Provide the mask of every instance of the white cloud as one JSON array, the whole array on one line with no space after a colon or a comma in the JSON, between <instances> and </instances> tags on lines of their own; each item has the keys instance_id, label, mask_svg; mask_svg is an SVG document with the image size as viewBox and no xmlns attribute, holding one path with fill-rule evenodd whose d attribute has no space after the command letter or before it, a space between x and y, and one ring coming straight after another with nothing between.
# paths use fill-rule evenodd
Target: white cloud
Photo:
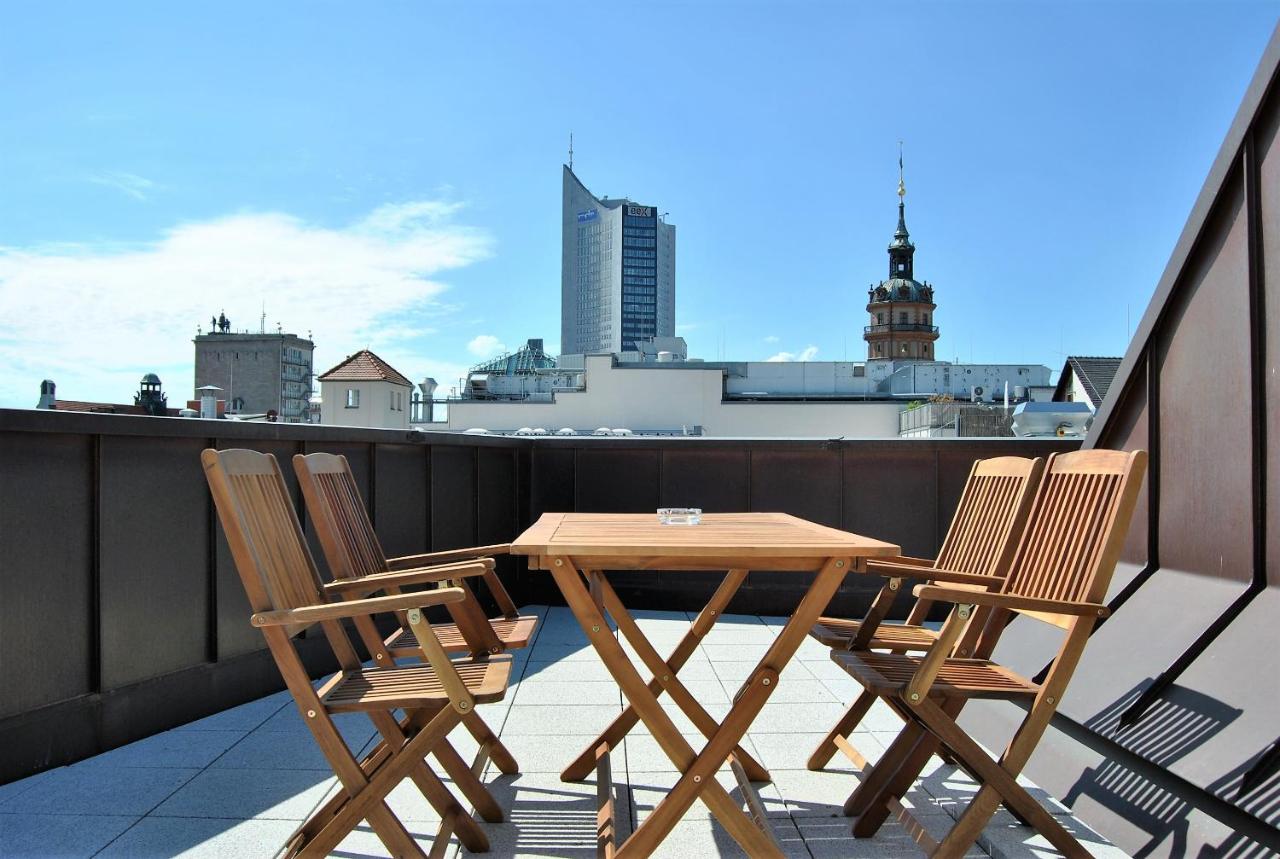
<instances>
[{"instance_id":1,"label":"white cloud","mask_svg":"<svg viewBox=\"0 0 1280 859\"><path fill-rule=\"evenodd\" d=\"M87 180L91 183L113 188L139 201L147 199L148 193L156 187L154 182L141 176L123 171L104 171L87 176Z\"/></svg>"},{"instance_id":2,"label":"white cloud","mask_svg":"<svg viewBox=\"0 0 1280 859\"><path fill-rule=\"evenodd\" d=\"M813 361L816 357L818 352L818 347L814 345L810 345L798 353L782 351L766 359L767 362Z\"/></svg>"},{"instance_id":3,"label":"white cloud","mask_svg":"<svg viewBox=\"0 0 1280 859\"><path fill-rule=\"evenodd\" d=\"M496 336L485 334L477 336L467 343L468 351L480 358L487 358L507 351L507 347Z\"/></svg>"},{"instance_id":4,"label":"white cloud","mask_svg":"<svg viewBox=\"0 0 1280 859\"><path fill-rule=\"evenodd\" d=\"M403 356L392 363L405 373L417 376L424 368L408 347L415 329L424 333L439 323L441 293L448 287L434 276L488 257L492 243L486 232L451 223L458 205L419 201L381 207L347 227L322 227L282 213L249 213L175 226L155 241L137 246L87 244L0 249L0 405L34 406L41 378L56 380L61 398L126 402L144 372L159 372L173 401L191 397L194 333L225 308L234 328L258 330L260 309L265 301L268 331L281 322L285 330L303 335L312 330L317 346L314 366L318 374L364 346Z\"/></svg>"},{"instance_id":5,"label":"white cloud","mask_svg":"<svg viewBox=\"0 0 1280 859\"><path fill-rule=\"evenodd\" d=\"M763 338L763 342L770 344L775 344L779 342L780 337L773 335L769 335Z\"/></svg>"}]
</instances>

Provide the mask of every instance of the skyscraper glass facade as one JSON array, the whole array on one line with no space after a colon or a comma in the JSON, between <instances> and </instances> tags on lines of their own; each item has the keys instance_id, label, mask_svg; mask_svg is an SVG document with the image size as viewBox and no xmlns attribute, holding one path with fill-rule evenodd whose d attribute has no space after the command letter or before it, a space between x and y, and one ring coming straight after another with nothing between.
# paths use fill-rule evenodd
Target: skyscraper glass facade
<instances>
[{"instance_id":1,"label":"skyscraper glass facade","mask_svg":"<svg viewBox=\"0 0 1280 859\"><path fill-rule=\"evenodd\" d=\"M654 206L625 205L623 212L621 341L623 351L635 350L635 342L657 336L657 287L656 270L657 222Z\"/></svg>"}]
</instances>

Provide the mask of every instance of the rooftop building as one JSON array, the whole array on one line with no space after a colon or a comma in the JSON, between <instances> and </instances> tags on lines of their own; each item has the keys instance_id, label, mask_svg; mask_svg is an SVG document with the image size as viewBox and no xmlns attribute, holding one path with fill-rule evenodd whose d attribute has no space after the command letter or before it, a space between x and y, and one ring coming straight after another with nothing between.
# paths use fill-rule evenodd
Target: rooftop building
<instances>
[{"instance_id":1,"label":"rooftop building","mask_svg":"<svg viewBox=\"0 0 1280 859\"><path fill-rule=\"evenodd\" d=\"M198 334L194 339L195 351L194 388L215 385L223 390L230 413L269 414L274 413L281 422L307 422L312 389L314 342L287 332L278 327L276 332L267 332L264 325L259 332L234 331L225 313L212 320L210 332Z\"/></svg>"},{"instance_id":2,"label":"rooftop building","mask_svg":"<svg viewBox=\"0 0 1280 859\"><path fill-rule=\"evenodd\" d=\"M333 368L317 377L321 387L321 423L345 426L399 428L409 428L409 409L414 387L412 382L379 356L366 349L349 356Z\"/></svg>"}]
</instances>

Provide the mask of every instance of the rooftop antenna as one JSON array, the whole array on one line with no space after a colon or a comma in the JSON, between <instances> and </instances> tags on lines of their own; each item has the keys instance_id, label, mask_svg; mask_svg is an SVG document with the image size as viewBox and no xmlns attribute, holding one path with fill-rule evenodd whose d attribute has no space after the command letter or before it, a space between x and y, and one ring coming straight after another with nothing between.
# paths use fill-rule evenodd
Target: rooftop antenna
<instances>
[{"instance_id":1,"label":"rooftop antenna","mask_svg":"<svg viewBox=\"0 0 1280 859\"><path fill-rule=\"evenodd\" d=\"M260 334L265 334L265 300L263 300L262 305L262 311L260 319Z\"/></svg>"},{"instance_id":2,"label":"rooftop antenna","mask_svg":"<svg viewBox=\"0 0 1280 859\"><path fill-rule=\"evenodd\" d=\"M571 130L569 137L568 167L572 172L573 166L573 134Z\"/></svg>"}]
</instances>

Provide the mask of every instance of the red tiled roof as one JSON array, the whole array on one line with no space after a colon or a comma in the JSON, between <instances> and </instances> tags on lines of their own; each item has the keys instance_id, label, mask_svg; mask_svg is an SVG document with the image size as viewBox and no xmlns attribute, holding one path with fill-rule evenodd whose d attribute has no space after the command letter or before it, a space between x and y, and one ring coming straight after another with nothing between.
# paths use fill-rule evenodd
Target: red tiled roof
<instances>
[{"instance_id":1,"label":"red tiled roof","mask_svg":"<svg viewBox=\"0 0 1280 859\"><path fill-rule=\"evenodd\" d=\"M414 384L377 355L366 349L352 355L327 372L318 377L319 381L388 381L410 387Z\"/></svg>"}]
</instances>

